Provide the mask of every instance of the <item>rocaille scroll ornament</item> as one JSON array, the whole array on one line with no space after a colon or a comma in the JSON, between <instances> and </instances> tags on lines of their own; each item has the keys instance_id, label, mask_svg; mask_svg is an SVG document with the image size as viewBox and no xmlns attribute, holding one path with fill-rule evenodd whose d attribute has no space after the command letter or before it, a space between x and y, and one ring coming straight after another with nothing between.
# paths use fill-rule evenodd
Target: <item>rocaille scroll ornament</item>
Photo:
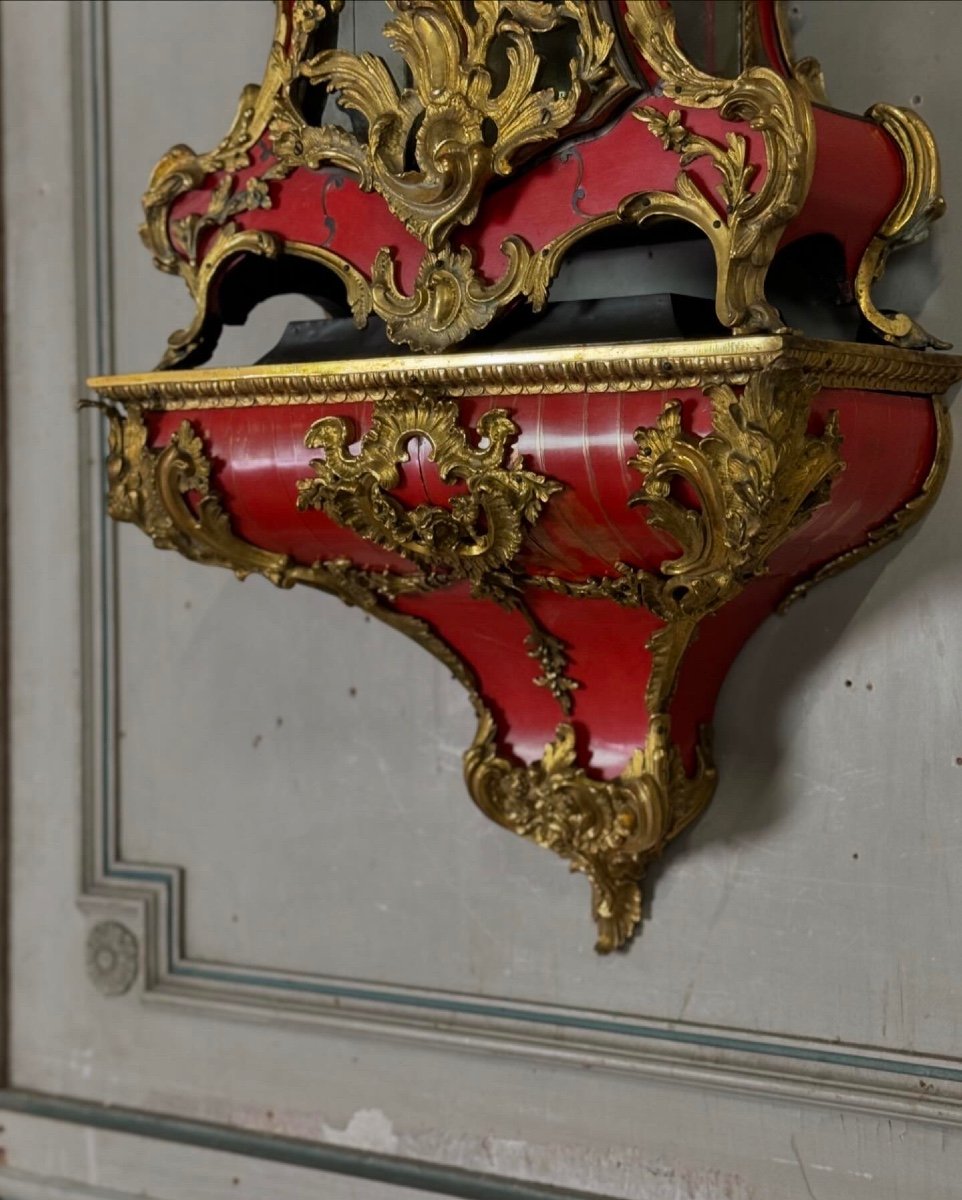
<instances>
[{"instance_id":1,"label":"rocaille scroll ornament","mask_svg":"<svg viewBox=\"0 0 962 1200\"><path fill-rule=\"evenodd\" d=\"M371 273L371 302L373 310L385 320L387 332L392 341L426 349L442 348L463 340L472 332L486 327L502 308L529 290L531 279L540 264L522 238L513 235L502 242L501 251L507 264L499 279L488 285L478 274L469 247L445 248L423 257L410 295L405 295L398 286L394 261L389 250L382 248L375 257Z\"/></svg>"},{"instance_id":2,"label":"rocaille scroll ornament","mask_svg":"<svg viewBox=\"0 0 962 1200\"><path fill-rule=\"evenodd\" d=\"M719 319L739 332L783 327L782 319L765 297L765 277L788 221L799 211L810 186L813 167L814 124L811 105L803 86L764 67L751 67L733 81L717 78L697 69L680 49L672 10L657 0L627 0L627 24L663 78L671 82L666 91L676 103L692 109L718 109L725 119L743 121L760 133L766 147L767 172L758 190L750 189L758 168L747 161L746 139L732 130L723 145L688 130L680 107L664 112L648 105L635 110L634 116L645 123L666 149L679 154L681 170L675 181L675 192L646 192L626 206L625 215L639 221L674 216L698 226L713 246L716 262L716 305ZM707 199L686 169L699 158L709 156L720 177L721 212Z\"/></svg>"},{"instance_id":3,"label":"rocaille scroll ornament","mask_svg":"<svg viewBox=\"0 0 962 1200\"><path fill-rule=\"evenodd\" d=\"M645 866L707 806L717 780L704 733L693 778L688 776L671 738L667 707L682 658L700 621L734 597L753 576L763 573L774 550L827 498L831 480L842 468L836 417L831 415L820 435L807 433L817 380L788 369L754 375L740 397L725 385L707 389L712 401L713 432L696 439L682 428L680 404L668 403L654 427L636 431L638 453L630 463L645 476L634 503L648 507L649 526L666 531L683 551L655 572L625 569L621 577L566 584L554 576L531 579L534 585L646 607L665 622L649 640L653 663L645 697L650 717L649 735L617 779L603 784L575 766L573 729L562 724L539 762L521 771L496 754L493 727L484 728L464 758L468 787L479 806L498 823L562 855L590 878L601 952L624 945L642 916L640 882ZM673 496L673 484L680 479L693 491L697 504L682 503Z\"/></svg>"},{"instance_id":4,"label":"rocaille scroll ornament","mask_svg":"<svg viewBox=\"0 0 962 1200\"><path fill-rule=\"evenodd\" d=\"M400 630L443 662L474 699L478 693L470 672L422 620L395 611L390 604L398 595L418 592L428 586L421 574L359 569L347 559L333 559L304 566L288 556L257 547L234 534L229 517L212 482L211 463L204 450L203 441L189 421L183 420L164 448L157 450L148 445L147 429L140 407L128 404L125 412L109 405L103 407L109 423L108 476L108 512L113 519L137 525L159 549L173 549L193 562L228 568L241 580L258 573L283 590L299 584L325 591Z\"/></svg>"},{"instance_id":5,"label":"rocaille scroll ornament","mask_svg":"<svg viewBox=\"0 0 962 1200\"><path fill-rule=\"evenodd\" d=\"M311 461L315 476L298 482L298 507L322 509L331 519L383 548L400 553L419 567L426 585L437 586L460 580L469 580L474 595L521 613L529 625L528 649L543 671L533 682L549 690L566 714L570 713L572 693L579 684L567 676L564 644L543 628L524 601L513 561L521 547L525 530L536 522L543 508L561 485L528 469L508 448L520 430L504 408L490 409L479 418L474 436L487 445L473 446L461 424L458 404L412 388L374 404L372 421L356 455L350 454L351 432L347 421L336 417L321 418L312 425L304 439L308 448L324 450L324 457ZM389 494L400 482L399 466L409 459L409 445L424 437L443 483L465 486L463 492L455 492L447 505L422 504L410 510Z\"/></svg>"},{"instance_id":6,"label":"rocaille scroll ornament","mask_svg":"<svg viewBox=\"0 0 962 1200\"><path fill-rule=\"evenodd\" d=\"M739 397L725 384L707 390L713 404L713 432L699 439L684 431L679 403L668 403L654 427L637 430L638 453L630 462L644 477L633 503L647 506L649 526L664 530L684 551L654 571L631 571L630 601L646 606L664 621L649 642L654 663L645 697L650 716L649 736L615 781L595 780L575 764L575 731L563 723L538 762L520 769L498 755L494 723L487 715L464 761L464 776L476 804L499 824L558 853L589 877L601 952L623 946L641 919L643 867L704 810L716 786L707 741L699 748L696 774L689 778L669 734L672 723L665 711L681 659L699 623L764 570L773 551L827 496L832 477L842 468L835 415L818 436L806 432L819 380L788 369L754 375ZM476 426L488 449L471 449L458 423L457 405L411 392L374 406L374 419L355 456L350 453L351 431L340 418L320 418L307 433L306 444L325 453L311 463L316 477L299 483L299 505L320 507L336 522L435 571L474 582L477 594L498 596L497 572L504 572L521 549L524 522L534 522L558 486L516 463L500 466L518 428L503 409L488 409ZM431 504L409 511L390 498L410 438L426 437L443 481L467 481L468 492L451 500L450 509ZM679 478L696 494L697 506L677 502L671 488ZM613 596L607 581L584 582L566 590ZM537 586L562 586L537 576L524 581Z\"/></svg>"},{"instance_id":7,"label":"rocaille scroll ornament","mask_svg":"<svg viewBox=\"0 0 962 1200\"><path fill-rule=\"evenodd\" d=\"M691 779L671 738L671 723L665 715L652 720L645 745L638 748L616 780L596 780L576 764L575 729L563 723L539 760L521 769L498 755L494 722L487 715L464 758L464 778L474 802L492 821L570 861L572 869L587 875L591 884L591 909L597 928L596 950L605 955L629 942L642 918L642 879L645 867L705 809L715 789L716 775L706 732L698 749L696 773Z\"/></svg>"},{"instance_id":8,"label":"rocaille scroll ornament","mask_svg":"<svg viewBox=\"0 0 962 1200\"><path fill-rule=\"evenodd\" d=\"M276 0L276 24L271 54L262 84L244 90L232 130L211 154L197 156L185 146L175 146L156 167L144 198L145 222L140 232L159 268L184 276L198 310L192 325L172 335L163 366L169 366L198 351L204 335L210 278L233 253L310 255L310 249L265 233L247 234L227 220L224 201L230 195L230 212L269 205L269 197L245 191L232 196L233 174L247 166L250 149L268 132L275 157L260 185L282 180L299 167L335 166L352 172L363 189L376 191L425 248L413 294L398 290L392 252L384 246L371 264L369 285L352 276L354 316L361 325L372 307L385 321L391 338L419 349L440 350L489 323L506 305L542 286L537 261L520 236L505 240L506 267L500 278L488 283L478 274L470 249L450 245L455 228L471 223L490 181L508 175L541 144L597 123L629 87L614 54L614 32L599 5L578 0L479 0L469 8L456 0L386 0L393 15L383 33L405 61L412 85L400 89L382 59L330 47L316 49L345 0ZM363 137L332 124L312 124L302 100L304 88L336 93L340 106L356 115L367 130ZM217 170L227 173L215 192L208 215L188 227L168 219L175 199ZM573 54L560 74L548 67L551 82L544 83L547 49L559 33ZM207 272L195 259L186 238L220 225L206 252L216 256ZM341 275L353 271L349 263L328 250L323 261Z\"/></svg>"},{"instance_id":9,"label":"rocaille scroll ornament","mask_svg":"<svg viewBox=\"0 0 962 1200\"><path fill-rule=\"evenodd\" d=\"M734 79L714 76L696 67L680 45L672 8L661 0L623 0L626 45L619 50L608 4L591 0L387 0L386 38L405 63L407 86L400 86L381 57L349 52L334 45L344 0L277 0L274 38L263 82L244 89L232 128L215 150L201 156L178 144L158 163L145 196L142 234L159 268L183 276L196 303L191 325L172 334L162 366L205 355L217 331L213 284L236 256L308 258L327 267L345 284L352 315L362 327L372 311L384 320L389 338L421 351L438 352L487 326L514 303L526 298L538 312L563 258L579 242L609 228L671 218L693 224L709 239L716 259L716 309L719 321L739 332L782 329L784 323L765 295L765 277L788 226L801 210L812 182L816 145L812 104L818 68L793 63L783 20L776 29L790 76L751 61L759 43L750 30L743 43L744 70ZM660 79L661 104L646 103L633 110L665 147L681 156L673 191L626 187L616 200L546 240L532 245L528 218L500 240L504 265L481 265L476 248L459 242L459 233L473 223L491 186L514 175L552 142L595 130L605 118L645 90L624 69L623 50L639 53ZM273 206L272 191L299 170L346 172L362 191L376 194L424 249L410 292L401 286L396 246L382 244L370 262L269 229L245 227L235 218ZM865 253L854 290L865 317L887 340L907 347L939 344L907 317L880 313L870 295L891 248L918 240L941 211L937 154L929 131L915 114L880 104L867 114L891 135L906 164L904 193ZM706 108L761 138L763 155L749 153L745 134L732 129L721 143L688 128L690 114ZM707 154L721 175L716 204L689 170L694 160ZM172 216L180 198L212 180L206 212ZM318 119L329 93L350 118L352 129Z\"/></svg>"},{"instance_id":10,"label":"rocaille scroll ornament","mask_svg":"<svg viewBox=\"0 0 962 1200\"><path fill-rule=\"evenodd\" d=\"M371 306L385 321L391 339L418 349L442 349L487 325L500 310L530 290L535 263L529 246L515 234L501 246L507 263L501 276L488 284L478 273L470 248L450 245L455 228L472 223L489 182L508 175L538 145L595 120L628 85L614 58L614 32L600 6L577 0L482 0L468 8L456 0L388 0L393 14L383 33L407 66L412 85L400 89L381 58L328 48L299 62L291 80L281 87L269 126L277 162L266 175L281 179L296 167L330 164L353 172L364 191L376 191L425 248L412 294L406 295L397 287L393 254L387 247L380 249L371 267ZM367 132L363 137L334 125L311 125L290 86L295 80L336 93L340 106L360 117ZM546 66L540 41L554 32L570 35L573 57L553 83L539 87Z\"/></svg>"},{"instance_id":11,"label":"rocaille scroll ornament","mask_svg":"<svg viewBox=\"0 0 962 1200\"><path fill-rule=\"evenodd\" d=\"M676 746L672 743L668 717L653 718L645 745L637 748L616 780L600 781L576 765L575 732L570 724L562 723L540 759L521 769L498 755L495 724L488 715L481 723L475 741L463 757L467 789L483 812L503 827L569 860L573 869L584 873L591 883L592 911L598 932L596 950L605 954L628 943L642 917L641 881L646 864L659 856L667 844L700 815L710 800L717 780L706 732L698 749L696 775L688 777Z\"/></svg>"},{"instance_id":12,"label":"rocaille scroll ornament","mask_svg":"<svg viewBox=\"0 0 962 1200\"><path fill-rule=\"evenodd\" d=\"M374 405L372 421L356 455L349 452L353 435L346 421L337 417L321 418L312 425L304 440L309 448L325 452L311 462L315 477L298 482L298 507L321 509L333 520L381 546L411 558L427 572L470 581L481 594L495 586L492 578L509 566L521 547L524 527L534 523L559 484L526 468L508 449L520 430L504 408L489 409L479 418L474 436L486 446L472 445L460 422L459 405L412 389ZM408 510L389 495L399 482L399 467L409 458L409 443L425 438L443 483L465 485L465 491L453 495L448 506L426 504Z\"/></svg>"},{"instance_id":13,"label":"rocaille scroll ornament","mask_svg":"<svg viewBox=\"0 0 962 1200\"><path fill-rule=\"evenodd\" d=\"M327 48L297 64L297 78L339 93L341 106L364 118L366 138L332 125L311 126L286 86L270 122L280 175L298 165L313 167L329 162L354 172L365 190L376 190L430 253L441 251L456 226L472 223L487 185L495 177L509 175L523 153L576 127L576 121L602 109L626 83L613 57L614 32L598 4L574 0L476 0L470 7L456 0L388 0L394 16L384 27L384 36L407 65L412 83L401 90L381 58ZM546 65L538 41L553 32L570 33L573 56L550 86L539 85Z\"/></svg>"},{"instance_id":14,"label":"rocaille scroll ornament","mask_svg":"<svg viewBox=\"0 0 962 1200\"><path fill-rule=\"evenodd\" d=\"M662 711L670 695L679 662L700 621L732 599L752 577L764 572L771 554L812 511L828 499L831 479L843 468L836 414L831 414L820 436L808 434L811 398L819 389L818 381L793 370L754 376L738 398L726 384L706 390L712 402L713 432L698 440L683 431L679 404L668 404L654 428L636 432L638 453L630 463L646 477L632 503L647 506L649 524L668 533L682 548L682 555L664 563L658 576L637 572L641 602L666 622L650 641L654 664L646 698L651 711ZM696 509L677 501L671 489L678 478L689 485L699 500Z\"/></svg>"},{"instance_id":15,"label":"rocaille scroll ornament","mask_svg":"<svg viewBox=\"0 0 962 1200\"><path fill-rule=\"evenodd\" d=\"M570 595L610 599L630 607L644 606L665 622L650 638L653 665L646 692L646 705L652 714L663 712L671 695L679 665L700 621L735 597L753 577L764 572L771 554L828 496L832 478L843 468L836 416L832 413L820 435L808 433L811 397L819 390L818 380L795 369L773 369L754 375L738 397L727 384L705 388L712 402L713 431L700 439L684 431L678 402L667 403L654 427L639 429L634 436L639 449L630 464L645 477L632 503L646 508L650 527L665 531L683 550L679 556L664 562L657 574L619 564L619 574L574 582L547 575L535 580L536 585ZM697 496L697 506L680 503L672 488L679 479Z\"/></svg>"}]
</instances>

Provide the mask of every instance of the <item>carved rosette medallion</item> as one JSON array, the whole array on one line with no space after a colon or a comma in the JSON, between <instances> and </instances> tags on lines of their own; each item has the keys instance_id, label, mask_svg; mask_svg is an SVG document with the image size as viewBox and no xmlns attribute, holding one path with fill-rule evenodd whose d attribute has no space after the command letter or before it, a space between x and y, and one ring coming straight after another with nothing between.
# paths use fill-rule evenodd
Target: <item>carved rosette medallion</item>
<instances>
[{"instance_id":1,"label":"carved rosette medallion","mask_svg":"<svg viewBox=\"0 0 962 1200\"><path fill-rule=\"evenodd\" d=\"M133 986L139 971L139 948L137 938L129 928L118 921L109 920L96 923L89 931L86 944L86 963L88 975L92 983L103 995L111 997L125 994Z\"/></svg>"}]
</instances>

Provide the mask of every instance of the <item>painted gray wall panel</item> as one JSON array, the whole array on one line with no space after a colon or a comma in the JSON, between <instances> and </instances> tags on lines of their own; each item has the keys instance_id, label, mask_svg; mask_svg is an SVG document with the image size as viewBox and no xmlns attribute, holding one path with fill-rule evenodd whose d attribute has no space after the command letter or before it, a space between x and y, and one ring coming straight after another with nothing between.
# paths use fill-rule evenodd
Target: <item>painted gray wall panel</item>
<instances>
[{"instance_id":1,"label":"painted gray wall panel","mask_svg":"<svg viewBox=\"0 0 962 1200\"><path fill-rule=\"evenodd\" d=\"M710 812L653 874L651 920L627 956L594 957L586 885L549 856L492 827L469 805L458 762L474 725L461 691L418 648L324 596L285 594L159 553L130 528L102 547L117 572L115 713L121 846L127 862L186 868L184 953L207 971L148 994L104 999L84 978L83 936L96 919L120 919L145 936L139 900L116 890L77 908L83 803L100 789L97 622L82 622L79 580L97 597L99 526L87 499L101 486L90 472L92 417L72 414L79 378L112 343L118 369L148 368L191 309L183 286L156 273L136 237L140 195L154 160L175 140L206 149L226 130L240 85L258 76L271 25L268 5L114 0L105 7L3 0L4 101L9 285L14 657L14 1084L367 1148L627 1197L951 1196L960 1165L962 963L951 916L960 904L962 567L956 530L962 507L962 468L953 465L940 505L911 540L815 592L785 619L768 622L742 655L722 693L716 740L723 781ZM823 59L833 102L858 112L876 99L917 104L941 141L950 213L928 247L895 261L883 295L909 308L930 290L922 322L962 344L956 267L962 259L962 154L953 135L957 86L945 54L962 32L962 5L800 3L799 50ZM251 361L300 306L287 300L228 339L220 361ZM94 1183L73 1150L55 1170L30 1123L17 1125L18 1169ZM105 100L98 119L89 61L102 11ZM254 1004L238 973L277 983ZM101 153L86 176L72 168L73 147ZM108 1186L135 1193L138 1167L128 1164ZM146 1188L162 1171L160 1151L142 1159ZM60 283L68 263L79 268L75 291ZM232 1194L213 1176L205 1195ZM37 71L36 46L57 70Z\"/></svg>"}]
</instances>

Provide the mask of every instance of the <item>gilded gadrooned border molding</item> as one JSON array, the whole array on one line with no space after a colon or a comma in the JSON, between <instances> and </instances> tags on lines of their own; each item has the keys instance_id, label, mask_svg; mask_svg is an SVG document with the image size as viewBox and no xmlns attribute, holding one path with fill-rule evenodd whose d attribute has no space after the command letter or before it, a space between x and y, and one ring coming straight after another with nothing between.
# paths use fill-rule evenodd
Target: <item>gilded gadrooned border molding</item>
<instances>
[{"instance_id":1,"label":"gilded gadrooned border molding","mask_svg":"<svg viewBox=\"0 0 962 1200\"><path fill-rule=\"evenodd\" d=\"M191 410L271 405L316 404L382 399L412 385L441 390L448 397L643 391L745 384L752 373L780 364L817 372L825 388L862 388L928 396L946 392L962 374L962 356L935 355L867 344L823 341L794 335L769 335L704 341L619 343L545 350L501 351L449 354L416 359L405 357L332 361L299 365L166 371L91 378L90 385L105 399L150 410Z\"/></svg>"},{"instance_id":2,"label":"gilded gadrooned border molding","mask_svg":"<svg viewBox=\"0 0 962 1200\"><path fill-rule=\"evenodd\" d=\"M163 447L149 448L142 410L133 404L124 412L105 403L111 429L108 502L111 516L137 524L160 548L175 549L193 561L230 568L240 577L259 572L283 589L300 583L332 593L409 635L447 665L467 690L478 716L478 732L465 757L465 780L475 803L498 823L564 857L590 880L599 951L613 950L629 940L641 916L641 880L646 866L708 804L716 781L705 734L690 777L670 734L668 707L681 658L699 623L765 570L770 554L826 499L830 479L843 466L833 417L819 434L808 433L812 397L821 387L816 375L777 362L752 374L739 396L727 384L704 388L712 401L713 431L702 437L691 436L682 428L677 403L667 403L654 426L636 431L637 454L630 462L642 479L633 503L646 505L651 525L670 532L682 551L655 571L571 582L520 574L512 563L520 541L505 561L498 560L496 585L510 595L531 586L649 607L663 622L650 641L654 670L645 697L650 733L615 780L596 780L575 763L573 728L563 720L539 760L516 766L499 754L495 723L468 668L424 621L395 611L395 597L432 590L465 575L421 537L415 554L404 537L397 547L422 565L410 573L362 570L344 559L305 565L237 538L211 481L211 467L200 435L185 418ZM356 525L351 497L363 503L363 489L389 487L402 449L413 435L427 436L442 472L484 490L490 472L517 474L522 498L532 486L522 462L500 466L515 427L490 433L490 463L459 426L456 406L447 400L403 393L392 401L375 402L373 431L354 456L343 449L347 431L329 417L322 445L334 455L315 464L315 477L328 499L344 496L327 514L379 544L385 543L379 522ZM564 648L549 632L534 625L529 643L544 672L534 683L551 688L564 711L572 681L564 680ZM698 497L695 507L676 500L672 486L680 479ZM521 499L518 510L530 522L551 499L547 490L534 510ZM474 586L485 589L489 581L482 572ZM402 514L415 526L417 509Z\"/></svg>"}]
</instances>

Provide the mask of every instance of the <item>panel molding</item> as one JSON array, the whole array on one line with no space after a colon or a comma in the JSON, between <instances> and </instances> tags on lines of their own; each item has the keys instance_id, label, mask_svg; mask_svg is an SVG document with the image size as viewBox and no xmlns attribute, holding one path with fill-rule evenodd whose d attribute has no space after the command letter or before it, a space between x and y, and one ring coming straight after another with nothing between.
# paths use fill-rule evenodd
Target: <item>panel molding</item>
<instances>
[{"instance_id":1,"label":"panel molding","mask_svg":"<svg viewBox=\"0 0 962 1200\"><path fill-rule=\"evenodd\" d=\"M185 873L180 867L124 862L118 855L118 833L122 801L117 780L118 726L114 600L117 585L114 532L106 516L102 418L92 412L83 427L83 476L80 519L84 626L84 833L80 905L93 921L116 915L134 928L144 954L138 983L124 1000L196 1008L234 1020L304 1023L371 1036L412 1039L424 1043L644 1075L697 1086L956 1125L962 1124L962 1061L780 1035L474 996L314 974L300 974L190 959L184 954ZM112 369L110 272L111 268L107 73L108 9L103 0L72 5L77 177L83 179L82 234L77 244L87 247L87 259L79 263L78 296L88 298L81 340L84 370L103 375ZM91 1124L92 1106L84 1106L83 1123Z\"/></svg>"},{"instance_id":2,"label":"panel molding","mask_svg":"<svg viewBox=\"0 0 962 1200\"><path fill-rule=\"evenodd\" d=\"M87 1186L66 1180L44 1177L29 1172L0 1168L0 1186L4 1200L143 1200L143 1191L138 1198L132 1193Z\"/></svg>"},{"instance_id":3,"label":"panel molding","mask_svg":"<svg viewBox=\"0 0 962 1200\"><path fill-rule=\"evenodd\" d=\"M614 1200L604 1194L493 1175L447 1165L343 1146L308 1142L298 1139L224 1127L186 1118L148 1114L134 1110L16 1090L0 1090L0 1112L9 1111L115 1133L133 1135L209 1151L224 1152L250 1158L373 1182L404 1190L407 1197L414 1188L419 1194L440 1195L465 1200ZM123 1194L101 1192L68 1184L55 1191L27 1191L24 1196L68 1200L97 1197L107 1200L127 1200ZM0 1183L5 1183L5 1173L0 1169ZM3 1191L4 1200L11 1200L10 1193Z\"/></svg>"}]
</instances>

